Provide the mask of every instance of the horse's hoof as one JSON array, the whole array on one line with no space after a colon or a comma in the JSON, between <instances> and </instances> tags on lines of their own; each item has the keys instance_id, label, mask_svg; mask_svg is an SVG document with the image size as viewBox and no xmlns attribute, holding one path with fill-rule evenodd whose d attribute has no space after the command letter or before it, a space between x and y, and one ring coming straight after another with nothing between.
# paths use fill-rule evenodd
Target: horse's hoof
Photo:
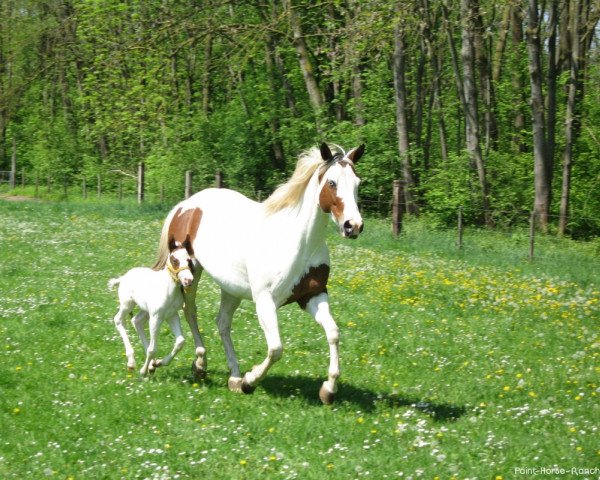
<instances>
[{"instance_id":1,"label":"horse's hoof","mask_svg":"<svg viewBox=\"0 0 600 480\"><path fill-rule=\"evenodd\" d=\"M335 394L331 392L323 385L320 390L319 393L319 397L321 401L324 405L330 405L334 402Z\"/></svg>"},{"instance_id":2,"label":"horse's hoof","mask_svg":"<svg viewBox=\"0 0 600 480\"><path fill-rule=\"evenodd\" d=\"M240 377L230 377L228 381L228 387L230 391L237 393L242 393L242 387L243 379Z\"/></svg>"},{"instance_id":3,"label":"horse's hoof","mask_svg":"<svg viewBox=\"0 0 600 480\"><path fill-rule=\"evenodd\" d=\"M205 369L200 368L196 365L196 361L193 361L192 366L192 373L195 380L200 381L205 379L207 375L207 373Z\"/></svg>"},{"instance_id":4,"label":"horse's hoof","mask_svg":"<svg viewBox=\"0 0 600 480\"><path fill-rule=\"evenodd\" d=\"M246 394L251 394L255 391L256 387L257 386L253 386L248 383L245 377L244 377L241 383L241 391Z\"/></svg>"}]
</instances>

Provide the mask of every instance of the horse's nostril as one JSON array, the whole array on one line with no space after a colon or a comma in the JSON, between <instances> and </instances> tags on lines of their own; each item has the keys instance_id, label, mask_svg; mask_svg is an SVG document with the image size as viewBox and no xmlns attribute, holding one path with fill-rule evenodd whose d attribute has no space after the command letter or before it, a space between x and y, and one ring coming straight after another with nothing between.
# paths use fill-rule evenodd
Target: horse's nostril
<instances>
[{"instance_id":1,"label":"horse's nostril","mask_svg":"<svg viewBox=\"0 0 600 480\"><path fill-rule=\"evenodd\" d=\"M346 233L352 233L353 229L353 227L350 221L348 220L346 221L345 221L343 226Z\"/></svg>"}]
</instances>

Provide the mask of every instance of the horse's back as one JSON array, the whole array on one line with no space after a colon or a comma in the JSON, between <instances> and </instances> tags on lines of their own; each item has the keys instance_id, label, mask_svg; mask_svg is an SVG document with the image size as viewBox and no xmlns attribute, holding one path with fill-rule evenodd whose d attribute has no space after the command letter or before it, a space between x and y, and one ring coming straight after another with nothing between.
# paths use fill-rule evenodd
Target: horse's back
<instances>
[{"instance_id":1,"label":"horse's back","mask_svg":"<svg viewBox=\"0 0 600 480\"><path fill-rule=\"evenodd\" d=\"M203 267L209 274L223 289L236 296L246 298L251 298L251 294L247 274L245 259L248 245L256 231L257 224L262 211L260 204L233 190L210 188L199 192L192 196L183 203L184 208L199 208L199 223L196 231L191 236L195 255Z\"/></svg>"}]
</instances>

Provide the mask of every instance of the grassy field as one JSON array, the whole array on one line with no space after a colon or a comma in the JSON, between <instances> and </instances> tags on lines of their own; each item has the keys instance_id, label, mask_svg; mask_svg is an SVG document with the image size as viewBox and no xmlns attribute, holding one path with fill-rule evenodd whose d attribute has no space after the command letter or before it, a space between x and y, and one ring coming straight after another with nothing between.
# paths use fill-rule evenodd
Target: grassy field
<instances>
[{"instance_id":1,"label":"grassy field","mask_svg":"<svg viewBox=\"0 0 600 480\"><path fill-rule=\"evenodd\" d=\"M294 305L279 311L285 355L253 395L239 395L228 392L226 363L214 321L218 305L218 291L208 278L202 279L198 305L208 351L209 376L205 383L194 383L190 369L193 352L191 337L175 362L146 382L127 372L122 343L111 322L117 306L115 293L106 289L107 280L133 266L152 264L165 210L128 204L0 202L0 479L193 478L361 478L490 479L529 478L559 467L581 478L596 478L598 473L584 471L600 465L599 422L600 287L598 243L585 244L540 237L536 262L527 262L527 235L466 231L464 251L456 251L453 232L431 231L420 223L408 223L400 240L391 240L387 223L368 219L364 237L351 243L331 235L332 273L329 289L333 313L341 330L341 383L335 405L326 408L318 402L318 388L326 376L328 347L322 330ZM242 366L248 368L264 357L266 346L251 303L243 303L235 317L233 333ZM161 335L160 354L170 350L171 338L166 326ZM138 362L143 357L135 336Z\"/></svg>"}]
</instances>

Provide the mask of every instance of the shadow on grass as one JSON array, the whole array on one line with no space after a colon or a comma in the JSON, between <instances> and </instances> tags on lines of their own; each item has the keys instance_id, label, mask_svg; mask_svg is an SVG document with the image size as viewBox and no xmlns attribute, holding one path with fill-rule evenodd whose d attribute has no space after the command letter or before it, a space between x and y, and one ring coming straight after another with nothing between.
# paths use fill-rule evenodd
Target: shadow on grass
<instances>
[{"instance_id":1,"label":"shadow on grass","mask_svg":"<svg viewBox=\"0 0 600 480\"><path fill-rule=\"evenodd\" d=\"M377 393L371 390L355 386L342 381L336 394L334 404L352 404L364 411L369 412L381 407L394 408L411 407L428 415L435 421L446 422L455 421L467 412L467 407L443 403L436 403L394 394ZM274 397L287 398L294 396L302 399L312 405L322 405L317 395L323 380L300 376L293 376L269 375L261 383L259 388L263 388L267 394Z\"/></svg>"}]
</instances>

